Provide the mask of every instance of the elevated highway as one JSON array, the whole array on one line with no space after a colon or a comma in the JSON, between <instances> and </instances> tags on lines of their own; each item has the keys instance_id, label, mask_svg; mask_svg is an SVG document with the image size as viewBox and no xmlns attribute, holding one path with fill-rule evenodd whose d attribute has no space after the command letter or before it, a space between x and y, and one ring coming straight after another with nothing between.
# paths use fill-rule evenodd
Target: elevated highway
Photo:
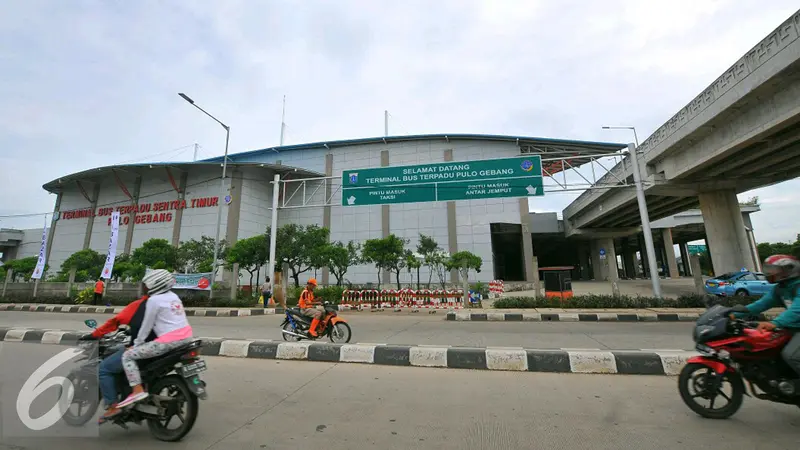
<instances>
[{"instance_id":1,"label":"elevated highway","mask_svg":"<svg viewBox=\"0 0 800 450\"><path fill-rule=\"evenodd\" d=\"M698 206L702 212L715 269L720 272L756 267L738 205L737 194L792 179L800 175L800 10L754 47L640 145L638 149L640 168L645 186L645 194L651 222ZM641 225L635 191L632 185L633 169L629 155L607 173L598 184L621 184L626 180L632 186L587 191L565 209L563 214L566 235L604 233L617 229L630 229Z\"/></svg>"}]
</instances>

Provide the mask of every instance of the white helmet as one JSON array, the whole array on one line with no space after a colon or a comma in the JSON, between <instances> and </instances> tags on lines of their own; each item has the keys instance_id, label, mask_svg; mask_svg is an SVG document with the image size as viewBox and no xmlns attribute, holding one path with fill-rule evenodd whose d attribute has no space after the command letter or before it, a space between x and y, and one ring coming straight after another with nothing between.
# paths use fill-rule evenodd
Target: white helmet
<instances>
[{"instance_id":1,"label":"white helmet","mask_svg":"<svg viewBox=\"0 0 800 450\"><path fill-rule=\"evenodd\" d=\"M147 288L148 292L148 295L155 295L169 291L175 285L175 279L172 273L163 269L158 269L152 271L145 276L142 281Z\"/></svg>"},{"instance_id":2,"label":"white helmet","mask_svg":"<svg viewBox=\"0 0 800 450\"><path fill-rule=\"evenodd\" d=\"M763 267L764 272L767 276L770 283L775 283L789 279L800 277L800 261L795 256L778 254L780 255L773 255L765 259Z\"/></svg>"}]
</instances>

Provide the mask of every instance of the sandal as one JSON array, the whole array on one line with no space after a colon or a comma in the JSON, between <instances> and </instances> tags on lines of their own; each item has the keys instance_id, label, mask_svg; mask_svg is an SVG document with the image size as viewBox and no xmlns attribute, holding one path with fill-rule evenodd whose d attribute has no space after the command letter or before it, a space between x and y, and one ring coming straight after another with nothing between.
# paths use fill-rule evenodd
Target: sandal
<instances>
[{"instance_id":1,"label":"sandal","mask_svg":"<svg viewBox=\"0 0 800 450\"><path fill-rule=\"evenodd\" d=\"M108 421L113 419L122 413L122 410L115 406L112 406L107 409L105 413L98 420L98 425L102 425Z\"/></svg>"}]
</instances>

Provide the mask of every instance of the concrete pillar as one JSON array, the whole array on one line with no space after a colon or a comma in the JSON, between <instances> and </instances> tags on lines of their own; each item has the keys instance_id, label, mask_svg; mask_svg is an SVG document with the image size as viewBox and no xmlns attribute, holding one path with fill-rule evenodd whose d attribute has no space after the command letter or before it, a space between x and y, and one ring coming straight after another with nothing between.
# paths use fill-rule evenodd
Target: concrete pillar
<instances>
[{"instance_id":1,"label":"concrete pillar","mask_svg":"<svg viewBox=\"0 0 800 450\"><path fill-rule=\"evenodd\" d=\"M228 193L231 197L231 203L226 206L223 198L218 199L223 208L227 207L227 218L225 226L225 240L229 245L233 245L238 239L238 235L242 200L243 172L235 169L231 175L231 180L230 189ZM222 276L224 282L227 275L231 284L232 288L238 285L239 279L239 269L238 265L234 265L232 272L228 275L223 268Z\"/></svg>"},{"instance_id":2,"label":"concrete pillar","mask_svg":"<svg viewBox=\"0 0 800 450\"><path fill-rule=\"evenodd\" d=\"M761 272L762 270L762 263L757 247L757 242L755 238L752 221L751 222L750 214L742 214L743 222L746 230L749 243L750 244L751 254L754 261L756 271Z\"/></svg>"},{"instance_id":3,"label":"concrete pillar","mask_svg":"<svg viewBox=\"0 0 800 450\"><path fill-rule=\"evenodd\" d=\"M533 267L539 265L533 263L534 258L534 254L531 231L528 225L529 216L528 207L528 198L519 198L519 207L522 238L523 269L526 282L531 282L538 285L538 266L535 271Z\"/></svg>"},{"instance_id":4,"label":"concrete pillar","mask_svg":"<svg viewBox=\"0 0 800 450\"><path fill-rule=\"evenodd\" d=\"M642 232L638 240L639 244L639 249L640 259L642 266L642 274L643 278L650 278L650 269L648 265L648 261L647 254L645 246L644 235Z\"/></svg>"},{"instance_id":5,"label":"concrete pillar","mask_svg":"<svg viewBox=\"0 0 800 450\"><path fill-rule=\"evenodd\" d=\"M623 260L624 270L627 278L634 279L637 277L635 258L635 253L633 249L629 248L624 248L623 253Z\"/></svg>"},{"instance_id":6,"label":"concrete pillar","mask_svg":"<svg viewBox=\"0 0 800 450\"><path fill-rule=\"evenodd\" d=\"M7 288L8 284L13 276L13 270L9 268L6 272L6 277L3 284L2 297L4 298L6 295Z\"/></svg>"},{"instance_id":7,"label":"concrete pillar","mask_svg":"<svg viewBox=\"0 0 800 450\"><path fill-rule=\"evenodd\" d=\"M589 259L589 254L590 250L586 248L587 247L582 244L578 246L578 248L581 280L587 280L591 279Z\"/></svg>"},{"instance_id":8,"label":"concrete pillar","mask_svg":"<svg viewBox=\"0 0 800 450\"><path fill-rule=\"evenodd\" d=\"M666 260L666 264L668 271L668 276L671 278L679 278L680 276L674 250L674 245L670 228L662 229L662 237L664 245L664 249Z\"/></svg>"},{"instance_id":9,"label":"concrete pillar","mask_svg":"<svg viewBox=\"0 0 800 450\"><path fill-rule=\"evenodd\" d=\"M181 207L174 211L174 217L172 239L172 245L176 247L180 246L180 239L182 224L182 218L184 210ZM179 186L179 191L177 199L179 201L185 200L185 194L188 181L188 172L183 172L180 177Z\"/></svg>"},{"instance_id":10,"label":"concrete pillar","mask_svg":"<svg viewBox=\"0 0 800 450\"><path fill-rule=\"evenodd\" d=\"M455 201L450 201L446 203L447 226L448 234L448 251L451 255L458 252L457 227L457 218L456 205ZM457 285L459 281L459 274L457 270L450 271L450 280L452 284ZM443 156L446 163L454 160L452 149L446 149Z\"/></svg>"},{"instance_id":11,"label":"concrete pillar","mask_svg":"<svg viewBox=\"0 0 800 450\"><path fill-rule=\"evenodd\" d=\"M60 209L62 198L62 193L58 193L57 196L53 214L51 221L50 228L48 232L46 247L46 251L45 260L48 265L50 260L50 255L52 250L56 229L59 220L60 214Z\"/></svg>"},{"instance_id":12,"label":"concrete pillar","mask_svg":"<svg viewBox=\"0 0 800 450\"><path fill-rule=\"evenodd\" d=\"M100 182L96 182L94 187L92 199L90 206L92 211L92 215L88 218L87 223L84 239L83 248L85 250L90 248L91 239L93 231L93 227L95 222L95 216L100 192L101 184Z\"/></svg>"},{"instance_id":13,"label":"concrete pillar","mask_svg":"<svg viewBox=\"0 0 800 450\"><path fill-rule=\"evenodd\" d=\"M332 213L330 205L323 207L323 221L322 226L330 231L332 219L331 215ZM333 172L333 153L329 153L325 155L325 177L331 177ZM330 272L327 266L322 269L321 279L322 285L326 285L330 284ZM332 180L328 179L325 182L325 192L326 202L328 196L330 196L332 185ZM329 242L330 240L330 234L329 236Z\"/></svg>"},{"instance_id":14,"label":"concrete pillar","mask_svg":"<svg viewBox=\"0 0 800 450\"><path fill-rule=\"evenodd\" d=\"M390 219L390 205L382 205L381 208L382 230L382 238L386 238L391 234ZM383 150L381 153L381 167L388 167L390 164L389 154L388 150ZM384 270L381 277L383 286L391 283L391 272L388 270Z\"/></svg>"},{"instance_id":15,"label":"concrete pillar","mask_svg":"<svg viewBox=\"0 0 800 450\"><path fill-rule=\"evenodd\" d=\"M592 241L592 257L594 273L594 279L598 281L616 281L619 279L614 242L612 238L597 239ZM605 250L605 259L601 259L600 254L601 250Z\"/></svg>"},{"instance_id":16,"label":"concrete pillar","mask_svg":"<svg viewBox=\"0 0 800 450\"><path fill-rule=\"evenodd\" d=\"M134 233L135 225L135 220L136 212L132 210L129 214L129 223L127 229L126 236L126 240L124 248L123 254L131 254L132 241ZM134 191L132 195L131 204L133 205L137 205L139 201L140 191L141 191L142 177L138 176L136 179L134 186Z\"/></svg>"},{"instance_id":17,"label":"concrete pillar","mask_svg":"<svg viewBox=\"0 0 800 450\"><path fill-rule=\"evenodd\" d=\"M705 295L705 291L700 263L699 255L690 255L690 262L691 268L693 275L696 293L699 295Z\"/></svg>"},{"instance_id":18,"label":"concrete pillar","mask_svg":"<svg viewBox=\"0 0 800 450\"><path fill-rule=\"evenodd\" d=\"M692 275L689 253L687 244L685 243L679 243L679 247L680 251L682 264L684 275L687 277Z\"/></svg>"},{"instance_id":19,"label":"concrete pillar","mask_svg":"<svg viewBox=\"0 0 800 450\"><path fill-rule=\"evenodd\" d=\"M703 193L698 196L708 242L713 249L711 257L716 274L738 271L743 267L754 271L756 267L752 255L736 193L733 189Z\"/></svg>"}]
</instances>

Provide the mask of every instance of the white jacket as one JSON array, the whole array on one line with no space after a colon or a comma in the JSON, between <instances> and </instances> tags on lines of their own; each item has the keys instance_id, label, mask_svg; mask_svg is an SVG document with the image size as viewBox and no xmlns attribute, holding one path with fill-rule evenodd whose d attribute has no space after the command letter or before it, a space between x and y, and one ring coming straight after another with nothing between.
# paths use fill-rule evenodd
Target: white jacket
<instances>
[{"instance_id":1,"label":"white jacket","mask_svg":"<svg viewBox=\"0 0 800 450\"><path fill-rule=\"evenodd\" d=\"M181 299L172 291L165 292L167 293L157 294L148 298L144 317L139 331L133 345L142 345L152 330L158 338L168 333L182 329L189 326L188 322Z\"/></svg>"}]
</instances>

